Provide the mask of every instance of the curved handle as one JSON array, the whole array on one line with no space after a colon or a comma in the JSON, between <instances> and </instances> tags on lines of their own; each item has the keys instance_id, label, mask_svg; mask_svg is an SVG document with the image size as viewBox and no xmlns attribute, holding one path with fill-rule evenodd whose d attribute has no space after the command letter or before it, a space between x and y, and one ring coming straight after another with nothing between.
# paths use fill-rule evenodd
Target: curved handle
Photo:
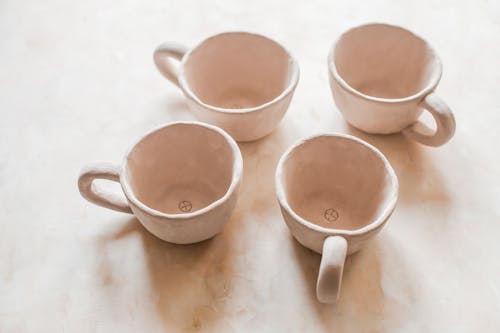
<instances>
[{"instance_id":1,"label":"curved handle","mask_svg":"<svg viewBox=\"0 0 500 333\"><path fill-rule=\"evenodd\" d=\"M451 110L441 98L434 93L429 93L420 104L420 106L430 112L436 123L436 131L433 133L426 125L419 121L403 130L403 133L408 137L425 145L437 147L442 145L449 141L454 135L456 125L454 116Z\"/></svg>"},{"instance_id":2,"label":"curved handle","mask_svg":"<svg viewBox=\"0 0 500 333\"><path fill-rule=\"evenodd\" d=\"M105 190L93 183L94 179L104 179L119 182L119 167L103 163L85 167L81 170L78 182L78 187L81 194L85 199L97 205L118 211L132 214L132 211L125 197L122 195Z\"/></svg>"},{"instance_id":3,"label":"curved handle","mask_svg":"<svg viewBox=\"0 0 500 333\"><path fill-rule=\"evenodd\" d=\"M323 249L316 290L318 300L323 303L333 303L338 299L340 292L343 270L345 260L347 253L347 243L346 239L340 236L328 236L323 243Z\"/></svg>"},{"instance_id":4,"label":"curved handle","mask_svg":"<svg viewBox=\"0 0 500 333\"><path fill-rule=\"evenodd\" d=\"M180 61L188 50L188 48L180 44L172 42L165 42L158 46L154 52L154 62L160 73L177 86L179 87L178 74L178 70L173 60L175 59Z\"/></svg>"}]
</instances>

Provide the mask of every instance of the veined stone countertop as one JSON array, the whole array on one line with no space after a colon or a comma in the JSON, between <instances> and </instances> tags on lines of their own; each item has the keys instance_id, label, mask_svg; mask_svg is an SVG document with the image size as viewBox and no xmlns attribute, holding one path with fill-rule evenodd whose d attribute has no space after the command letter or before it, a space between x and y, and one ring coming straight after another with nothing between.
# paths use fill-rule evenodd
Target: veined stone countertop
<instances>
[{"instance_id":1,"label":"veined stone countertop","mask_svg":"<svg viewBox=\"0 0 500 333\"><path fill-rule=\"evenodd\" d=\"M22 1L3 1L0 5L0 214L0 332L455 332L498 332L500 328L500 3L493 1L323 1L302 3L286 1L82 1ZM190 46L215 33L229 30L248 30L266 35L285 45L299 61L302 76L288 112L276 131L258 142L239 144L244 158L244 175L238 204L223 232L214 239L190 246L170 245L147 233L134 217L97 207L80 197L76 183L80 167L94 161L120 162L127 148L145 131L169 121L194 119L180 91L157 72L152 60L153 49L164 40L178 41ZM280 156L295 140L318 132L351 133L378 147L388 158L400 179L399 203L385 228L368 246L347 260L340 299L336 305L322 305L315 300L315 284L321 257L297 244L284 224L274 192L274 171ZM374 21L401 25L424 37L435 47L443 62L445 72L437 91L456 113L457 129L455 137L445 146L432 149L406 140L402 135L380 136L367 135L348 127L334 105L328 83L326 59L332 41L348 27Z\"/></svg>"}]
</instances>

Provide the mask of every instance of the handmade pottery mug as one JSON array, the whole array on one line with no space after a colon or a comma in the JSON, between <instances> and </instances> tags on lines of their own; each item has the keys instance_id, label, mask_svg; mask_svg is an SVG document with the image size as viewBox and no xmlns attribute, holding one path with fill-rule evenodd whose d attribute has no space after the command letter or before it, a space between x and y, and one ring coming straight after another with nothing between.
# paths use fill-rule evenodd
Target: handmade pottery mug
<instances>
[{"instance_id":1,"label":"handmade pottery mug","mask_svg":"<svg viewBox=\"0 0 500 333\"><path fill-rule=\"evenodd\" d=\"M352 125L368 133L387 134L401 131L408 137L428 146L439 146L445 144L455 133L455 121L452 111L434 91L442 75L442 64L437 54L427 42L411 32L400 27L384 24L367 24L348 30L332 45L328 58L330 85L335 103L347 121ZM436 129L434 133L418 119L423 110L427 110L433 117L436 123Z\"/></svg>"},{"instance_id":2,"label":"handmade pottery mug","mask_svg":"<svg viewBox=\"0 0 500 333\"><path fill-rule=\"evenodd\" d=\"M79 176L78 185L81 195L91 202L101 206L122 212L134 214L146 229L159 238L172 243L183 244L195 243L216 236L230 216L236 203L242 171L242 157L236 142L224 131L214 126L196 122L174 122L163 126L148 133L132 146L124 158L121 167L105 164L97 164L84 168ZM94 183L95 179L105 179L120 182L124 196L105 189Z\"/></svg>"},{"instance_id":3,"label":"handmade pottery mug","mask_svg":"<svg viewBox=\"0 0 500 333\"><path fill-rule=\"evenodd\" d=\"M285 222L295 239L304 246L322 255L316 289L319 302L330 303L336 301L340 291L344 263L346 256L357 251L382 228L394 210L398 194L398 183L396 174L383 154L374 147L353 136L337 134L322 134L300 141L287 150L278 163L275 179L277 196Z\"/></svg>"},{"instance_id":4,"label":"handmade pottery mug","mask_svg":"<svg viewBox=\"0 0 500 333\"><path fill-rule=\"evenodd\" d=\"M198 119L220 127L226 131L237 141L251 141L266 136L274 130L287 110L299 78L299 68L297 62L286 49L276 42L264 36L245 32L227 32L210 37L191 49L176 43L167 42L160 45L154 52L154 61L159 71L182 90L187 99L190 108ZM177 67L173 60L179 60L181 64Z\"/></svg>"}]
</instances>

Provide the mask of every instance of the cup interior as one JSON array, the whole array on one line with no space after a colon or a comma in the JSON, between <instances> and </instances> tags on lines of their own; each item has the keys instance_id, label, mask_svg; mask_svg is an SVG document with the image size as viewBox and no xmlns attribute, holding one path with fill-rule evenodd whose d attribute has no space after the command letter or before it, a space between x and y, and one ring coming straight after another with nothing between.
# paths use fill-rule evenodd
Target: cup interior
<instances>
[{"instance_id":1,"label":"cup interior","mask_svg":"<svg viewBox=\"0 0 500 333\"><path fill-rule=\"evenodd\" d=\"M286 50L277 43L265 37L254 34L237 32L219 34L207 39L189 53L183 67L185 80L195 96L203 103L213 106L226 109L245 109L259 106L275 99L292 83L297 66Z\"/></svg>"},{"instance_id":2,"label":"cup interior","mask_svg":"<svg viewBox=\"0 0 500 333\"><path fill-rule=\"evenodd\" d=\"M233 179L233 172L236 167L237 158L231 145L223 134L209 127L188 123L176 123L157 130L149 134L134 146L126 157L125 171L126 181L135 197L143 204L152 209L169 214L181 214L195 212L208 206L224 196L229 189Z\"/></svg>"},{"instance_id":3,"label":"cup interior","mask_svg":"<svg viewBox=\"0 0 500 333\"><path fill-rule=\"evenodd\" d=\"M318 226L331 229L354 230L362 228L376 221L388 211L392 212L397 194L397 180L391 168L383 156L372 147L357 140L348 137L332 135L322 135L305 141L291 150L281 166L281 182L285 199L291 209L303 219Z\"/></svg>"},{"instance_id":4,"label":"cup interior","mask_svg":"<svg viewBox=\"0 0 500 333\"><path fill-rule=\"evenodd\" d=\"M439 79L441 69L439 59L426 41L409 31L399 27L383 24L369 24L349 30L340 37L333 49L333 63L339 76L351 87L355 90L369 96L381 98L396 99L413 96L428 87L436 84Z\"/></svg>"}]
</instances>

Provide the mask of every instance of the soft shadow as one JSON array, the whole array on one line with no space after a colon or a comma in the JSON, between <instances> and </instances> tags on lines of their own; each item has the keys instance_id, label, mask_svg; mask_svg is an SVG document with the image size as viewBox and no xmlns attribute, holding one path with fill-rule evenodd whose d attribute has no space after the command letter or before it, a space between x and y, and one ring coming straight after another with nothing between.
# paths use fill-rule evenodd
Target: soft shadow
<instances>
[{"instance_id":1,"label":"soft shadow","mask_svg":"<svg viewBox=\"0 0 500 333\"><path fill-rule=\"evenodd\" d=\"M165 101L163 102L165 111L168 113L169 117L172 121L191 120L195 120L196 118L189 108L184 97L181 92L175 93L180 96L173 97L169 96L165 97Z\"/></svg>"},{"instance_id":2,"label":"soft shadow","mask_svg":"<svg viewBox=\"0 0 500 333\"><path fill-rule=\"evenodd\" d=\"M184 97L181 94L180 96L173 98L169 96L165 98L165 102L166 106L170 111L171 107L173 109L177 109L186 111L190 111Z\"/></svg>"},{"instance_id":3,"label":"soft shadow","mask_svg":"<svg viewBox=\"0 0 500 333\"><path fill-rule=\"evenodd\" d=\"M244 162L244 173L238 205L242 211L251 212L263 216L267 216L268 211L274 209L278 209L274 186L275 171L279 160L281 156L290 144L290 138L286 136L287 131L280 126L269 135L256 141L244 143L239 143ZM266 221L266 219L257 219L259 220Z\"/></svg>"},{"instance_id":4,"label":"soft shadow","mask_svg":"<svg viewBox=\"0 0 500 333\"><path fill-rule=\"evenodd\" d=\"M326 331L348 330L355 331L365 331L368 326L374 332L383 331L386 320L397 313L404 316L404 311L400 314L401 305L398 300L394 299L384 291L383 275L385 270L389 270L389 267L384 268L384 259L388 256L383 253L382 248L390 252L390 260L394 261L391 265L396 265L398 269L398 277L405 291L405 297L414 298L414 292L412 286L406 282L412 280L408 277L412 272L408 271L393 248L385 236L382 242L378 236L369 242L359 251L347 257L344 268L340 297L335 304L323 304L318 301L316 295L316 283L321 259L320 255L304 247L290 236L290 240L293 244L292 248L301 272L303 280L307 287L310 305L316 312L323 326Z\"/></svg>"},{"instance_id":5,"label":"soft shadow","mask_svg":"<svg viewBox=\"0 0 500 333\"><path fill-rule=\"evenodd\" d=\"M383 301L383 295L380 290L380 265L375 240L367 244L365 248L347 257L344 268L340 298L335 304L322 304L317 300L316 291L316 284L321 260L321 256L313 251L303 246L290 235L290 240L293 244L294 254L300 266L304 280L307 285L311 305L315 307L317 311L321 312L326 309L330 309L336 312L340 312L339 307L348 302L354 302L364 308L363 312L370 312L370 309L379 309Z\"/></svg>"},{"instance_id":6,"label":"soft shadow","mask_svg":"<svg viewBox=\"0 0 500 333\"><path fill-rule=\"evenodd\" d=\"M230 295L232 289L231 278L233 274L232 245L229 235L222 233L211 239L199 243L188 245L176 245L161 240L147 231L136 218L131 218L121 229L105 237L102 241L109 243L136 234L140 235L150 282L150 296L155 305L158 316L162 321L166 330L189 332L200 331L210 328L214 325L220 326L217 322L223 318L226 297ZM101 265L102 274L107 274L105 265Z\"/></svg>"},{"instance_id":7,"label":"soft shadow","mask_svg":"<svg viewBox=\"0 0 500 333\"><path fill-rule=\"evenodd\" d=\"M348 133L364 140L378 148L387 158L393 167L398 177L399 183L399 202L403 204L409 204L431 202L438 203L447 207L449 205L450 197L449 192L446 186L443 182L441 173L435 165L431 157L433 152L429 151L431 149L440 149L436 148L426 147L412 140L407 139L402 133L387 135L374 135L365 133L347 124L346 129Z\"/></svg>"}]
</instances>

